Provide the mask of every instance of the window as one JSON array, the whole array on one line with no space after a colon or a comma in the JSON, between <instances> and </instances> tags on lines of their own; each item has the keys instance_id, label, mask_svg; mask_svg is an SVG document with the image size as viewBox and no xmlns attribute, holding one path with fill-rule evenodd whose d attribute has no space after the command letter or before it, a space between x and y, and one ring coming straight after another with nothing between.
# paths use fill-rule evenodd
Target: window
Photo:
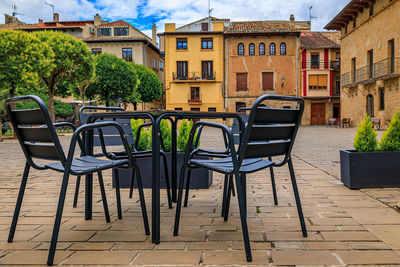
<instances>
[{"instance_id":1,"label":"window","mask_svg":"<svg viewBox=\"0 0 400 267\"><path fill-rule=\"evenodd\" d=\"M369 16L372 16L374 13L374 4L372 3L370 3L369 8Z\"/></svg>"},{"instance_id":2,"label":"window","mask_svg":"<svg viewBox=\"0 0 400 267\"><path fill-rule=\"evenodd\" d=\"M208 110L208 112L216 112L216 108L214 107L209 107Z\"/></svg>"},{"instance_id":3,"label":"window","mask_svg":"<svg viewBox=\"0 0 400 267\"><path fill-rule=\"evenodd\" d=\"M379 93L380 105L379 109L382 110L386 109L385 108L385 103L384 92L384 88L382 87L383 88L379 88Z\"/></svg>"},{"instance_id":4,"label":"window","mask_svg":"<svg viewBox=\"0 0 400 267\"><path fill-rule=\"evenodd\" d=\"M132 48L123 48L122 51L122 57L125 61L130 62L132 62Z\"/></svg>"},{"instance_id":5,"label":"window","mask_svg":"<svg viewBox=\"0 0 400 267\"><path fill-rule=\"evenodd\" d=\"M209 26L208 23L201 23L201 27L202 31L208 31L209 30Z\"/></svg>"},{"instance_id":6,"label":"window","mask_svg":"<svg viewBox=\"0 0 400 267\"><path fill-rule=\"evenodd\" d=\"M239 43L238 46L238 55L244 55L244 45L241 43Z\"/></svg>"},{"instance_id":7,"label":"window","mask_svg":"<svg viewBox=\"0 0 400 267\"><path fill-rule=\"evenodd\" d=\"M247 83L247 73L237 73L236 75L236 79L237 91L246 91L248 90Z\"/></svg>"},{"instance_id":8,"label":"window","mask_svg":"<svg viewBox=\"0 0 400 267\"><path fill-rule=\"evenodd\" d=\"M202 61L202 79L212 80L215 79L213 71L213 61Z\"/></svg>"},{"instance_id":9,"label":"window","mask_svg":"<svg viewBox=\"0 0 400 267\"><path fill-rule=\"evenodd\" d=\"M175 107L177 108L174 108L174 110L178 111L182 111L183 109L179 107Z\"/></svg>"},{"instance_id":10,"label":"window","mask_svg":"<svg viewBox=\"0 0 400 267\"><path fill-rule=\"evenodd\" d=\"M91 50L93 55L98 55L102 53L102 49L100 48L92 48L92 50Z\"/></svg>"},{"instance_id":11,"label":"window","mask_svg":"<svg viewBox=\"0 0 400 267\"><path fill-rule=\"evenodd\" d=\"M157 63L156 64L156 60L157 59L153 58L153 69L156 69Z\"/></svg>"},{"instance_id":12,"label":"window","mask_svg":"<svg viewBox=\"0 0 400 267\"><path fill-rule=\"evenodd\" d=\"M201 88L197 87L191 87L190 90L191 91L190 95L191 99L190 97L190 102L200 102L200 96L199 89Z\"/></svg>"},{"instance_id":13,"label":"window","mask_svg":"<svg viewBox=\"0 0 400 267\"><path fill-rule=\"evenodd\" d=\"M345 34L347 34L348 30L348 26L346 25L344 29Z\"/></svg>"},{"instance_id":14,"label":"window","mask_svg":"<svg viewBox=\"0 0 400 267\"><path fill-rule=\"evenodd\" d=\"M275 43L271 43L270 46L270 55L276 55L276 47Z\"/></svg>"},{"instance_id":15,"label":"window","mask_svg":"<svg viewBox=\"0 0 400 267\"><path fill-rule=\"evenodd\" d=\"M313 90L314 89L327 89L327 75L309 75L309 89Z\"/></svg>"},{"instance_id":16,"label":"window","mask_svg":"<svg viewBox=\"0 0 400 267\"><path fill-rule=\"evenodd\" d=\"M260 43L259 48L259 55L265 55L265 44L264 43Z\"/></svg>"},{"instance_id":17,"label":"window","mask_svg":"<svg viewBox=\"0 0 400 267\"><path fill-rule=\"evenodd\" d=\"M320 61L320 57L319 53L312 53L311 56L311 68L314 69L319 69L320 65L319 67Z\"/></svg>"},{"instance_id":18,"label":"window","mask_svg":"<svg viewBox=\"0 0 400 267\"><path fill-rule=\"evenodd\" d=\"M280 46L280 55L286 55L286 44L285 43L281 43Z\"/></svg>"},{"instance_id":19,"label":"window","mask_svg":"<svg viewBox=\"0 0 400 267\"><path fill-rule=\"evenodd\" d=\"M395 50L394 39L388 41L388 56L390 59L390 73L393 73L395 70Z\"/></svg>"},{"instance_id":20,"label":"window","mask_svg":"<svg viewBox=\"0 0 400 267\"><path fill-rule=\"evenodd\" d=\"M127 28L129 27L125 27L123 28L114 28L114 36L128 36L129 29Z\"/></svg>"},{"instance_id":21,"label":"window","mask_svg":"<svg viewBox=\"0 0 400 267\"><path fill-rule=\"evenodd\" d=\"M191 108L191 111L200 111L200 108Z\"/></svg>"},{"instance_id":22,"label":"window","mask_svg":"<svg viewBox=\"0 0 400 267\"><path fill-rule=\"evenodd\" d=\"M187 79L188 75L188 62L186 61L177 61L177 78L180 79Z\"/></svg>"},{"instance_id":23,"label":"window","mask_svg":"<svg viewBox=\"0 0 400 267\"><path fill-rule=\"evenodd\" d=\"M356 81L356 58L352 58L351 61L351 65L352 63L351 68L352 80L354 84Z\"/></svg>"},{"instance_id":24,"label":"window","mask_svg":"<svg viewBox=\"0 0 400 267\"><path fill-rule=\"evenodd\" d=\"M274 72L263 72L262 75L262 90L267 91L272 91L274 90L273 73Z\"/></svg>"},{"instance_id":25,"label":"window","mask_svg":"<svg viewBox=\"0 0 400 267\"><path fill-rule=\"evenodd\" d=\"M255 47L254 43L251 43L249 46L249 55L255 55Z\"/></svg>"},{"instance_id":26,"label":"window","mask_svg":"<svg viewBox=\"0 0 400 267\"><path fill-rule=\"evenodd\" d=\"M187 38L177 38L177 49L180 50L187 50Z\"/></svg>"},{"instance_id":27,"label":"window","mask_svg":"<svg viewBox=\"0 0 400 267\"><path fill-rule=\"evenodd\" d=\"M99 28L97 32L97 36L100 37L107 36L111 36L111 28Z\"/></svg>"},{"instance_id":28,"label":"window","mask_svg":"<svg viewBox=\"0 0 400 267\"><path fill-rule=\"evenodd\" d=\"M353 19L353 28L356 28L357 24L357 19L355 16Z\"/></svg>"},{"instance_id":29,"label":"window","mask_svg":"<svg viewBox=\"0 0 400 267\"><path fill-rule=\"evenodd\" d=\"M213 39L211 38L202 38L201 41L201 48L204 49L213 49Z\"/></svg>"},{"instance_id":30,"label":"window","mask_svg":"<svg viewBox=\"0 0 400 267\"><path fill-rule=\"evenodd\" d=\"M163 67L163 62L161 61L159 61L159 69L162 70L163 70L164 66Z\"/></svg>"},{"instance_id":31,"label":"window","mask_svg":"<svg viewBox=\"0 0 400 267\"><path fill-rule=\"evenodd\" d=\"M367 53L368 75L368 76L371 80L374 76L373 70L374 66L373 59L373 50L369 50Z\"/></svg>"}]
</instances>

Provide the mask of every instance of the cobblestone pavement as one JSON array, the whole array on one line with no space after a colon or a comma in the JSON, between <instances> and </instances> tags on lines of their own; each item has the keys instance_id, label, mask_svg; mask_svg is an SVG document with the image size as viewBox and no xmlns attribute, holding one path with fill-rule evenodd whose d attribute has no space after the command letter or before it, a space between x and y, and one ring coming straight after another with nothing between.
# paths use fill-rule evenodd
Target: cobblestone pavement
<instances>
[{"instance_id":1,"label":"cobblestone pavement","mask_svg":"<svg viewBox=\"0 0 400 267\"><path fill-rule=\"evenodd\" d=\"M161 244L151 244L150 237L144 234L137 193L129 200L127 188L122 190L123 220L117 220L115 194L111 186L111 171L104 172L104 176L112 223L105 223L98 185L95 181L93 220L84 221L83 186L77 208L71 208L75 179L70 179L55 263L65 265L139 265L156 266L165 265L174 266L257 265L261 266L290 265L400 265L400 213L392 208L390 199L400 199L400 189L349 190L337 180L338 166L338 148L350 148L355 129L328 129L321 127L305 127L300 130L300 135L295 147L294 165L308 229L308 238L302 238L287 167L275 168L279 205L273 205L269 172L263 171L248 176L248 221L254 262L246 263L236 197L231 201L231 215L227 223L220 216L223 175L214 174L214 182L209 190L191 190L189 207L182 209L180 234L177 238L172 235L174 210L168 210L165 191L161 192L162 205L161 210ZM45 265L47 253L61 179L60 173L31 170L14 243L6 242L24 164L24 158L16 140L7 140L0 144L0 265ZM222 143L216 131L206 131L202 143L216 148ZM148 212L151 204L151 190L145 190ZM62 137L63 144L67 144L69 136Z\"/></svg>"}]
</instances>

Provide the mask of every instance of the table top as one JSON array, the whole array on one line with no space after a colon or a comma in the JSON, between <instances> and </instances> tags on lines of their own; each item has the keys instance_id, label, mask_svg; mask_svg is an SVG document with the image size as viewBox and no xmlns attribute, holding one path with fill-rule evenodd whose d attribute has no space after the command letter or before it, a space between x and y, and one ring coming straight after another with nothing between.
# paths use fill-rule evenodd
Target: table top
<instances>
[{"instance_id":1,"label":"table top","mask_svg":"<svg viewBox=\"0 0 400 267\"><path fill-rule=\"evenodd\" d=\"M174 114L178 115L187 114L194 115L198 114L213 115L218 115L222 116L227 115L225 116L239 115L239 113L233 112L223 112L201 111L193 111L177 110L155 109L153 110L142 110L126 111L122 111L100 112L85 112L85 114L96 115L105 115L119 114L117 115L126 114L150 114L154 116L160 116L164 114Z\"/></svg>"}]
</instances>

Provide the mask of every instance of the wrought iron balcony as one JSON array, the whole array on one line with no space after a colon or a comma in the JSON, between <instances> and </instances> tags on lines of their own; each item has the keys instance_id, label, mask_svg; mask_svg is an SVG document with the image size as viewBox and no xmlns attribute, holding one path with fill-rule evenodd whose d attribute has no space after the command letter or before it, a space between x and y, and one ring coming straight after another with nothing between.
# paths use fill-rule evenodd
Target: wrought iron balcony
<instances>
[{"instance_id":1,"label":"wrought iron balcony","mask_svg":"<svg viewBox=\"0 0 400 267\"><path fill-rule=\"evenodd\" d=\"M214 72L210 73L204 72L189 72L185 74L186 73L177 73L173 72L172 74L173 78L172 76L174 82L182 82L201 81L215 81L216 79L216 73Z\"/></svg>"},{"instance_id":2,"label":"wrought iron balcony","mask_svg":"<svg viewBox=\"0 0 400 267\"><path fill-rule=\"evenodd\" d=\"M188 93L188 103L191 104L201 104L202 102L202 94L199 95L199 97L191 97Z\"/></svg>"},{"instance_id":3,"label":"wrought iron balcony","mask_svg":"<svg viewBox=\"0 0 400 267\"><path fill-rule=\"evenodd\" d=\"M348 72L341 75L341 84L343 88L345 86L351 84L350 79L350 72Z\"/></svg>"},{"instance_id":4,"label":"wrought iron balcony","mask_svg":"<svg viewBox=\"0 0 400 267\"><path fill-rule=\"evenodd\" d=\"M340 70L340 60L323 60L321 61L308 61L302 62L302 69L327 69Z\"/></svg>"}]
</instances>

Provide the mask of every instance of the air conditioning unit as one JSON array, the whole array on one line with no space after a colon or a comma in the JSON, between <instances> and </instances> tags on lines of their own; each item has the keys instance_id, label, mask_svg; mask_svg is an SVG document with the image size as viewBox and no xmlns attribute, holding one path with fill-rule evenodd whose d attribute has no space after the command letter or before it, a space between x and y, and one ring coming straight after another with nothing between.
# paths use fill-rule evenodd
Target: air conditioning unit
<instances>
[{"instance_id":1,"label":"air conditioning unit","mask_svg":"<svg viewBox=\"0 0 400 267\"><path fill-rule=\"evenodd\" d=\"M90 33L95 33L95 28L94 27L90 27Z\"/></svg>"}]
</instances>

